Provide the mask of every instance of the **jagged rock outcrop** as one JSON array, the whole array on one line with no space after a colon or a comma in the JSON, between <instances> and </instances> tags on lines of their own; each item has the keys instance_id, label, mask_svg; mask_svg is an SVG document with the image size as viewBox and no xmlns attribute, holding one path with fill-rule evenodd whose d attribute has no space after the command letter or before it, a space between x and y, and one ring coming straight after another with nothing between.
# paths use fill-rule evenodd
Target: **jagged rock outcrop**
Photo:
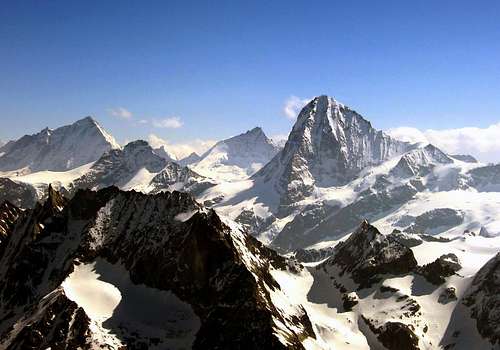
<instances>
[{"instance_id":1,"label":"jagged rock outcrop","mask_svg":"<svg viewBox=\"0 0 500 350\"><path fill-rule=\"evenodd\" d=\"M311 262L318 262L327 258L334 254L334 247L325 247L327 248L315 249L299 249L294 252L294 257L300 262L308 263Z\"/></svg>"},{"instance_id":2,"label":"jagged rock outcrop","mask_svg":"<svg viewBox=\"0 0 500 350\"><path fill-rule=\"evenodd\" d=\"M0 166L0 171L9 171L27 168L32 172L41 170L64 171L95 161L105 152L121 147L92 117L86 117L72 124L55 129L46 128L34 135L26 135L16 141L12 141L1 147Z\"/></svg>"},{"instance_id":3,"label":"jagged rock outcrop","mask_svg":"<svg viewBox=\"0 0 500 350\"><path fill-rule=\"evenodd\" d=\"M379 280L379 275L386 274L398 275L413 272L418 265L412 250L396 241L391 240L386 236L380 233L374 226L370 225L367 221L363 221L356 231L345 241L340 243L334 247L334 255L318 266L320 268L331 266L337 266L340 270L340 275L348 274L361 288L369 286Z\"/></svg>"},{"instance_id":4,"label":"jagged rock outcrop","mask_svg":"<svg viewBox=\"0 0 500 350\"><path fill-rule=\"evenodd\" d=\"M24 208L32 208L35 204L37 200L37 194L35 189L31 185L20 182L17 182L7 178L0 177L0 202L8 201L17 206Z\"/></svg>"},{"instance_id":5,"label":"jagged rock outcrop","mask_svg":"<svg viewBox=\"0 0 500 350\"><path fill-rule=\"evenodd\" d=\"M12 327L8 339L3 341L1 345L6 347L10 350L39 349L90 349L92 333L90 329L90 321L84 310L74 302L68 299L61 288L55 290L45 297L37 304L30 306L18 323L17 327Z\"/></svg>"},{"instance_id":6,"label":"jagged rock outcrop","mask_svg":"<svg viewBox=\"0 0 500 350\"><path fill-rule=\"evenodd\" d=\"M21 348L27 344L35 347L80 346L85 349L95 339L88 327L88 315L58 291L63 281L72 271L74 264L92 262L99 257L113 264L119 264L127 270L132 282L160 290L170 291L193 308L201 323L192 347L196 349L217 348L280 348L303 349L302 340L315 335L306 312L300 305L291 306L292 313L282 311L283 305L275 306L271 294L280 292L280 286L271 275L269 269L301 269L301 265L290 265L287 260L244 233L232 229L222 222L214 211L207 211L186 193L166 192L150 195L134 192L123 192L113 186L99 191L79 190L69 202L50 187L47 202L28 211L20 218L7 240L4 253L0 258L0 301L0 347ZM131 348L138 348L132 337L122 337L121 341ZM57 334L47 332L47 328L58 329ZM122 335L125 328L113 334Z\"/></svg>"},{"instance_id":7,"label":"jagged rock outcrop","mask_svg":"<svg viewBox=\"0 0 500 350\"><path fill-rule=\"evenodd\" d=\"M378 164L409 149L409 144L392 139L382 132L374 129L369 122L356 112L327 96L320 96L315 98L302 109L283 149L271 162L254 175L254 179L270 183L280 195L282 204L288 205L302 199L310 194L315 186L325 187L344 184L351 180L365 167Z\"/></svg>"},{"instance_id":8,"label":"jagged rock outcrop","mask_svg":"<svg viewBox=\"0 0 500 350\"><path fill-rule=\"evenodd\" d=\"M414 332L413 326L398 322L394 322L390 321L380 326L375 325L373 321L367 318L363 317L363 321L368 325L370 329L387 350L399 350L403 349L408 350L420 350L418 337Z\"/></svg>"},{"instance_id":9,"label":"jagged rock outcrop","mask_svg":"<svg viewBox=\"0 0 500 350\"><path fill-rule=\"evenodd\" d=\"M492 345L500 346L500 299L499 295L500 285L500 253L486 263L476 274L471 284L463 296L462 302L470 309L471 317L477 321L476 325L481 336L489 340Z\"/></svg>"},{"instance_id":10,"label":"jagged rock outcrop","mask_svg":"<svg viewBox=\"0 0 500 350\"><path fill-rule=\"evenodd\" d=\"M148 190L149 193L156 193L167 190L169 191L176 190L190 193L196 196L200 194L207 189L216 185L215 181L212 180L198 174L186 166L182 166L176 163L170 162L158 174L154 176L150 183Z\"/></svg>"},{"instance_id":11,"label":"jagged rock outcrop","mask_svg":"<svg viewBox=\"0 0 500 350\"><path fill-rule=\"evenodd\" d=\"M394 231L387 235L389 239L395 240L396 241L408 247L409 248L415 247L423 243L423 239L418 236L419 235L404 233L398 230L392 230Z\"/></svg>"},{"instance_id":12,"label":"jagged rock outcrop","mask_svg":"<svg viewBox=\"0 0 500 350\"><path fill-rule=\"evenodd\" d=\"M23 211L18 207L9 202L10 201L5 201L0 204L0 258L2 255L3 247L4 243L13 230L14 225L16 221Z\"/></svg>"},{"instance_id":13,"label":"jagged rock outcrop","mask_svg":"<svg viewBox=\"0 0 500 350\"><path fill-rule=\"evenodd\" d=\"M453 275L462 268L459 261L457 256L453 253L449 253L441 256L434 261L421 267L419 267L418 272L426 278L426 280L435 285L439 285L445 282L445 278Z\"/></svg>"}]
</instances>

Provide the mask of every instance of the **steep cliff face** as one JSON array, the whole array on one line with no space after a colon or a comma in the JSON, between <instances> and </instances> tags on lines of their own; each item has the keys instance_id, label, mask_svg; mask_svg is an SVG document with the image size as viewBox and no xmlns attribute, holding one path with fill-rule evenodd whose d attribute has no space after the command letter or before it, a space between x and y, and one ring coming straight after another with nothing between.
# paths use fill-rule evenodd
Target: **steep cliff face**
<instances>
[{"instance_id":1,"label":"steep cliff face","mask_svg":"<svg viewBox=\"0 0 500 350\"><path fill-rule=\"evenodd\" d=\"M135 337L129 316L115 312L106 322L92 318L82 306L68 299L63 283L77 266L94 263L103 259L109 264L122 267L133 285L143 285L156 291L168 291L190 306L199 320L199 328L191 344L193 348L303 348L302 340L315 336L306 312L301 306L290 303L293 312L287 312L274 304L271 294L280 292L280 286L270 274L270 269L298 271L303 268L299 265L291 265L288 261L249 236L224 224L213 211L207 211L188 194L177 192L148 195L136 192L124 192L112 187L100 191L80 190L68 201L51 188L47 201L22 215L7 237L0 260L0 275L2 279L0 313L0 347L21 348L29 341L35 347L68 344L108 346L119 344L135 349L143 345L153 348L160 348L166 339L157 339L146 332ZM48 331L43 319L49 319L59 329L56 333ZM146 295L135 295L133 303L149 302ZM121 305L131 296L121 289L122 296ZM161 332L161 326L156 325L148 331ZM107 327L117 336L110 340ZM172 335L181 339L184 334ZM60 313L61 306L66 313Z\"/></svg>"},{"instance_id":2,"label":"steep cliff face","mask_svg":"<svg viewBox=\"0 0 500 350\"><path fill-rule=\"evenodd\" d=\"M324 187L344 184L351 180L365 167L378 164L407 150L408 144L393 139L382 132L374 129L369 122L356 112L327 96L320 96L315 98L301 111L285 145L284 149L268 164L255 175L255 179L260 178L267 182L272 181L278 191L282 196L283 203L291 203L308 195L312 190L314 185Z\"/></svg>"},{"instance_id":3,"label":"steep cliff face","mask_svg":"<svg viewBox=\"0 0 500 350\"><path fill-rule=\"evenodd\" d=\"M500 285L500 253L494 257L478 271L472 283L463 296L463 302L470 310L472 318L477 321L477 328L479 332L484 338L488 339L493 346L500 347L500 299L499 295Z\"/></svg>"}]
</instances>

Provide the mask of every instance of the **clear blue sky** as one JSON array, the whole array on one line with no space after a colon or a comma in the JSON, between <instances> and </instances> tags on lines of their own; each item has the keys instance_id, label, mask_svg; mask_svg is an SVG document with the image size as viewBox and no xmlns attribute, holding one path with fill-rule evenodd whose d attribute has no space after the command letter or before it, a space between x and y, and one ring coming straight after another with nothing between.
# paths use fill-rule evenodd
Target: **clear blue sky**
<instances>
[{"instance_id":1,"label":"clear blue sky","mask_svg":"<svg viewBox=\"0 0 500 350\"><path fill-rule=\"evenodd\" d=\"M151 133L176 141L197 138L223 138L259 125L269 134L286 133L292 124L283 114L283 103L289 96L310 97L321 94L331 95L363 114L378 128L412 126L424 129L475 126L482 127L500 121L500 1L164 1L3 1L0 10L0 139L8 139L37 131L46 126L54 127L71 122L85 115L94 115L119 141L144 137ZM156 128L150 123L142 125L110 116L107 109L121 107L131 111L136 120L179 116L185 125L178 129Z\"/></svg>"}]
</instances>

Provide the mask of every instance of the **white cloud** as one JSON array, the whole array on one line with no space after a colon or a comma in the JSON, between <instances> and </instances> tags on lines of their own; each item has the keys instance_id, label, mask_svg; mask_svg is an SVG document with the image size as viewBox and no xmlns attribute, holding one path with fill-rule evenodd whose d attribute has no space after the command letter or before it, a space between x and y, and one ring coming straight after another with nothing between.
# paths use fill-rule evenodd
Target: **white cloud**
<instances>
[{"instance_id":1,"label":"white cloud","mask_svg":"<svg viewBox=\"0 0 500 350\"><path fill-rule=\"evenodd\" d=\"M292 95L285 101L283 109L283 112L287 118L291 119L295 119L298 115L301 110L311 99L303 99Z\"/></svg>"},{"instance_id":2,"label":"white cloud","mask_svg":"<svg viewBox=\"0 0 500 350\"><path fill-rule=\"evenodd\" d=\"M179 117L170 117L162 119L153 119L152 123L154 127L161 128L175 128L173 129L179 128L183 126L183 123Z\"/></svg>"},{"instance_id":3,"label":"white cloud","mask_svg":"<svg viewBox=\"0 0 500 350\"><path fill-rule=\"evenodd\" d=\"M145 124L149 123L149 121L145 119L141 119L137 121L139 125L140 124Z\"/></svg>"},{"instance_id":4,"label":"white cloud","mask_svg":"<svg viewBox=\"0 0 500 350\"><path fill-rule=\"evenodd\" d=\"M484 162L500 162L500 121L485 128L470 127L451 129L436 130L430 129L423 131L413 128L404 127L387 130L388 133L396 138L405 139L408 141L412 140L420 142L427 142L433 144L450 154L469 154L474 156Z\"/></svg>"},{"instance_id":5,"label":"white cloud","mask_svg":"<svg viewBox=\"0 0 500 350\"><path fill-rule=\"evenodd\" d=\"M119 107L115 108L111 108L107 110L110 115L118 118L123 119L129 120L132 119L133 115L131 112L126 109L122 107Z\"/></svg>"},{"instance_id":6,"label":"white cloud","mask_svg":"<svg viewBox=\"0 0 500 350\"><path fill-rule=\"evenodd\" d=\"M173 143L154 134L150 134L148 137L148 142L153 148L157 148L163 146L170 152L175 155L177 159L181 159L188 156L195 151L200 156L217 142L214 140L207 140L197 139L181 143Z\"/></svg>"},{"instance_id":7,"label":"white cloud","mask_svg":"<svg viewBox=\"0 0 500 350\"><path fill-rule=\"evenodd\" d=\"M420 142L425 143L429 143L428 139L425 136L419 129L411 127L399 127L395 128L392 128L385 131L387 134L396 139L407 142L414 143Z\"/></svg>"}]
</instances>

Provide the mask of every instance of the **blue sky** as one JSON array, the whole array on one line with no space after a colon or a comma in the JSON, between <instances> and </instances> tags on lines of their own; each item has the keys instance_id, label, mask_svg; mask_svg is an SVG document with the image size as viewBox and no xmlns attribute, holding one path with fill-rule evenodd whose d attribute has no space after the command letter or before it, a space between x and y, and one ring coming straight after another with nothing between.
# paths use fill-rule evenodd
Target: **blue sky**
<instances>
[{"instance_id":1,"label":"blue sky","mask_svg":"<svg viewBox=\"0 0 500 350\"><path fill-rule=\"evenodd\" d=\"M54 127L69 123L83 116L92 115L120 141L144 138L153 133L172 142L225 138L259 125L270 135L287 133L293 123L283 112L285 102L292 96L306 98L321 94L331 95L361 113L379 129L406 126L422 129L445 129L472 126L484 128L500 121L500 1L156 1L10 1L2 3L0 15L0 114L3 126L0 130L0 139L8 139L35 132L46 126Z\"/></svg>"}]
</instances>

